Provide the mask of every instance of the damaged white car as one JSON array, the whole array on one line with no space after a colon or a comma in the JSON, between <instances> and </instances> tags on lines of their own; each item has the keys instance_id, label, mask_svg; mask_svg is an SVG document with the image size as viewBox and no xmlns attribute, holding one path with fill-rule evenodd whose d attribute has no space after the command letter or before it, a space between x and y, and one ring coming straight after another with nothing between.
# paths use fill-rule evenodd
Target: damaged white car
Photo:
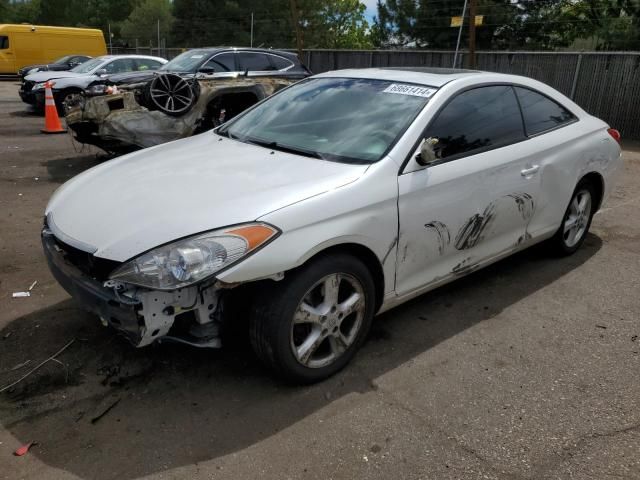
<instances>
[{"instance_id":1,"label":"damaged white car","mask_svg":"<svg viewBox=\"0 0 640 480\"><path fill-rule=\"evenodd\" d=\"M70 180L56 192L47 207L43 243L52 273L71 295L138 346L172 340L202 347L220 347L222 326L248 318L251 343L260 358L279 375L293 382L317 382L344 367L364 341L374 316L436 287L546 239L559 253L572 254L584 241L593 216L611 190L622 163L618 133L550 87L528 78L491 73L417 68L346 70L317 75L278 92L215 130L108 161Z\"/></svg>"}]
</instances>

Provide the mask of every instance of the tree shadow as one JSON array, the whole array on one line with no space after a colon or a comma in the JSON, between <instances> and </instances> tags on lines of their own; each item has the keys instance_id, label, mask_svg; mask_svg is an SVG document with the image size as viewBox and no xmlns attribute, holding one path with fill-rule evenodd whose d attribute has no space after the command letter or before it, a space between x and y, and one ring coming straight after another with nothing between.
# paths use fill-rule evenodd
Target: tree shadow
<instances>
[{"instance_id":1,"label":"tree shadow","mask_svg":"<svg viewBox=\"0 0 640 480\"><path fill-rule=\"evenodd\" d=\"M248 447L292 425L343 396L376 388L375 379L453 336L493 316L584 264L603 246L600 238L590 233L580 251L568 258L551 258L535 247L420 297L377 318L370 339L351 365L333 378L311 387L290 387L277 382L265 371L245 346L212 351L167 344L136 351L109 330L100 327L96 318L79 310L70 300L15 320L0 333L0 376L3 385L17 378L73 338L77 340L58 358L64 365L51 362L0 397L0 418L4 427L21 442L39 441L30 453L50 466L68 471L80 477L95 479L133 479L163 470L213 459ZM11 372L11 368L28 360L31 364Z\"/></svg>"}]
</instances>

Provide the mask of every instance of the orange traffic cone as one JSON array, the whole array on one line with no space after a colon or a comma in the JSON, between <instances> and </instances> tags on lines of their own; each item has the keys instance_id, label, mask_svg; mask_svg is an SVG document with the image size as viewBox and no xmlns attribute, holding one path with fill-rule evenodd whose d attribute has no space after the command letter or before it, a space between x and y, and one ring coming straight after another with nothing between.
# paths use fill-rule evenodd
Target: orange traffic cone
<instances>
[{"instance_id":1,"label":"orange traffic cone","mask_svg":"<svg viewBox=\"0 0 640 480\"><path fill-rule=\"evenodd\" d=\"M62 127L58 116L56 107L52 92L50 83L47 81L45 84L45 128L40 130L43 133L51 134L64 133L68 131Z\"/></svg>"}]
</instances>

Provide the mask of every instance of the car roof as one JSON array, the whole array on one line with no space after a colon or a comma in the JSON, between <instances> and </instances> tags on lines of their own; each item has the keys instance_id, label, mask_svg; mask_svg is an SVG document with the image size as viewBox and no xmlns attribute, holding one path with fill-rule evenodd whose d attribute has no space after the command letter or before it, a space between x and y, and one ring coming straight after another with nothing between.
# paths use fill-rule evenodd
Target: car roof
<instances>
[{"instance_id":1,"label":"car roof","mask_svg":"<svg viewBox=\"0 0 640 480\"><path fill-rule=\"evenodd\" d=\"M210 54L226 51L251 51L261 53L267 53L276 54L289 57L293 56L297 58L296 54L285 50L272 49L262 48L244 47L222 46L216 47L198 47L190 49L185 52L192 52L196 51L203 52Z\"/></svg>"},{"instance_id":2,"label":"car roof","mask_svg":"<svg viewBox=\"0 0 640 480\"><path fill-rule=\"evenodd\" d=\"M105 55L94 58L104 61L120 58L141 58L157 60L165 63L168 61L161 57L151 56L147 55L131 54L122 54L118 55Z\"/></svg>"},{"instance_id":3,"label":"car roof","mask_svg":"<svg viewBox=\"0 0 640 480\"><path fill-rule=\"evenodd\" d=\"M436 87L440 87L454 80L471 76L476 76L480 77L488 73L486 72L472 70L441 68L423 67L385 67L381 68L349 69L330 71L315 75L315 77L338 77L353 78L374 79L413 83Z\"/></svg>"}]
</instances>

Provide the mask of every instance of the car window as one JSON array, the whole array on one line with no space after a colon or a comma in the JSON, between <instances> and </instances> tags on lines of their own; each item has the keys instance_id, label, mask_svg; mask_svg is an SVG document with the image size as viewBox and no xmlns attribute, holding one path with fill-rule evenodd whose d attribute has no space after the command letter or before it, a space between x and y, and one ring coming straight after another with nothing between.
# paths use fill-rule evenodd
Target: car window
<instances>
[{"instance_id":1,"label":"car window","mask_svg":"<svg viewBox=\"0 0 640 480\"><path fill-rule=\"evenodd\" d=\"M434 147L438 157L445 158L490 147L494 147L520 140L525 138L520 111L513 89L509 86L492 86L478 88L461 93L448 103L428 128L424 138L438 139Z\"/></svg>"},{"instance_id":2,"label":"car window","mask_svg":"<svg viewBox=\"0 0 640 480\"><path fill-rule=\"evenodd\" d=\"M151 59L138 58L136 61L137 66L136 68L138 71L155 70L161 67L162 65L161 63L155 60Z\"/></svg>"},{"instance_id":3,"label":"car window","mask_svg":"<svg viewBox=\"0 0 640 480\"><path fill-rule=\"evenodd\" d=\"M525 88L515 87L522 110L527 135L534 135L541 132L552 129L564 124L574 121L576 118L573 114L553 100L535 91Z\"/></svg>"},{"instance_id":4,"label":"car window","mask_svg":"<svg viewBox=\"0 0 640 480\"><path fill-rule=\"evenodd\" d=\"M104 58L94 58L75 67L71 69L71 72L78 73L87 73L91 72L96 69L101 65L102 65L105 60Z\"/></svg>"},{"instance_id":5,"label":"car window","mask_svg":"<svg viewBox=\"0 0 640 480\"><path fill-rule=\"evenodd\" d=\"M215 56L208 61L203 67L209 68L213 68L217 72L230 72L236 70L235 61L235 53L223 53Z\"/></svg>"},{"instance_id":6,"label":"car window","mask_svg":"<svg viewBox=\"0 0 640 480\"><path fill-rule=\"evenodd\" d=\"M68 61L68 62L73 63L82 63L89 59L85 56L72 56Z\"/></svg>"},{"instance_id":7,"label":"car window","mask_svg":"<svg viewBox=\"0 0 640 480\"><path fill-rule=\"evenodd\" d=\"M9 47L9 37L7 36L0 36L0 49L8 49Z\"/></svg>"},{"instance_id":8,"label":"car window","mask_svg":"<svg viewBox=\"0 0 640 480\"><path fill-rule=\"evenodd\" d=\"M62 64L66 64L70 62L72 62L74 57L70 56L64 56L60 58L53 62L53 64L61 65Z\"/></svg>"},{"instance_id":9,"label":"car window","mask_svg":"<svg viewBox=\"0 0 640 480\"><path fill-rule=\"evenodd\" d=\"M120 73L134 71L136 68L136 63L134 59L130 58L124 59L118 59L111 62L107 64L104 68L107 72L107 74Z\"/></svg>"},{"instance_id":10,"label":"car window","mask_svg":"<svg viewBox=\"0 0 640 480\"><path fill-rule=\"evenodd\" d=\"M327 160L358 163L369 163L378 161L406 130L437 90L428 86L369 79L333 78L316 78L300 82L270 97L252 109L226 123L217 133L245 142Z\"/></svg>"},{"instance_id":11,"label":"car window","mask_svg":"<svg viewBox=\"0 0 640 480\"><path fill-rule=\"evenodd\" d=\"M290 67L293 66L293 62L289 60L279 56L273 55L269 55L269 58L274 66L277 70L282 70Z\"/></svg>"},{"instance_id":12,"label":"car window","mask_svg":"<svg viewBox=\"0 0 640 480\"><path fill-rule=\"evenodd\" d=\"M178 72L193 73L197 71L200 66L204 63L210 54L210 51L204 50L190 50L179 55L161 67L162 71Z\"/></svg>"},{"instance_id":13,"label":"car window","mask_svg":"<svg viewBox=\"0 0 640 480\"><path fill-rule=\"evenodd\" d=\"M243 71L247 70L252 71L261 71L274 70L274 68L269 61L267 55L261 53L253 52L239 52L238 55L240 70Z\"/></svg>"}]
</instances>

